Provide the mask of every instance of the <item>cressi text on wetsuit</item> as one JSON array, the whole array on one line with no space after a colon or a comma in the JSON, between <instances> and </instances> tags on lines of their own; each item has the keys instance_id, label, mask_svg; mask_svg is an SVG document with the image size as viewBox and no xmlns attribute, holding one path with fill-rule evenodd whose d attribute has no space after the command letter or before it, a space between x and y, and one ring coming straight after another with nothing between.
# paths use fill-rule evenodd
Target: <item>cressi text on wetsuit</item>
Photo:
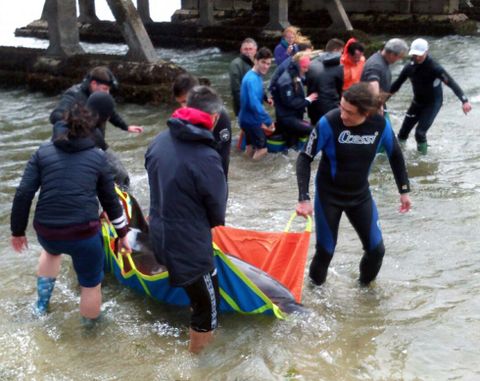
<instances>
[{"instance_id":1,"label":"cressi text on wetsuit","mask_svg":"<svg viewBox=\"0 0 480 381\"><path fill-rule=\"evenodd\" d=\"M342 122L339 108L325 114L312 132L303 152L299 156L297 162L297 177L299 192L299 201L309 200L310 165L315 156L321 151L322 155L316 178L315 217L317 239L316 252L310 267L310 278L319 285L325 281L329 264L334 254L341 215L344 211L361 239L365 253L360 264L360 281L367 284L376 277L381 266L385 249L378 221L377 209L370 192L368 178L371 166L380 147L383 146L387 155L400 193L406 193L410 191L408 177L402 153L389 122L379 115L368 118L360 126L346 127Z\"/></svg>"}]
</instances>

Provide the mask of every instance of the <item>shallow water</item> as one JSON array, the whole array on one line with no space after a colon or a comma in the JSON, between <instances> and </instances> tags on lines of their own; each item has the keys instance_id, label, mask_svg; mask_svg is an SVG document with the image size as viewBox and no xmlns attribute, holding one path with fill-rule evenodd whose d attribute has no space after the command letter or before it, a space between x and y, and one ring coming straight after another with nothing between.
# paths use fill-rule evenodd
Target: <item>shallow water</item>
<instances>
[{"instance_id":1,"label":"shallow water","mask_svg":"<svg viewBox=\"0 0 480 381\"><path fill-rule=\"evenodd\" d=\"M0 225L0 277L2 284L0 291L0 380L121 380L131 378L150 380L479 380L480 374L478 343L480 339L480 262L479 258L480 182L480 84L480 40L476 37L447 37L430 41L432 55L442 63L463 88L472 101L474 111L465 117L456 96L446 87L444 105L428 136L431 145L428 156L418 156L413 140L407 143L405 153L412 185L413 211L405 216L398 213L398 196L388 161L380 156L371 173L372 191L379 209L387 252L382 269L375 284L368 288L359 288L356 281L362 246L348 221L342 220L336 253L325 286L314 288L305 280L303 302L312 312L306 316L292 316L284 322L265 317L222 315L215 343L202 355L194 357L187 352L189 311L155 303L121 286L108 275L104 285L103 321L94 328L82 327L78 312L79 296L74 272L66 257L54 294L49 316L38 320L32 318L31 307L35 299L35 270L40 249L30 225L28 235L30 247L27 253L15 254L9 246L9 216L12 198L27 160L41 142L49 138L51 130L47 117L58 98L18 90L0 90ZM259 164L247 161L234 149L231 161L227 225L252 229L278 231L283 229L296 204L295 153L271 155ZM148 142L163 128L171 106L118 105L119 110L129 122L143 125L146 130L142 136L134 136L109 126L107 138L114 150L120 152L133 180L133 192L146 211L148 204L148 192L143 157ZM173 60L196 74L209 78L229 105L227 64L234 56L211 49L186 52L158 49L159 57ZM406 84L389 103L394 127L397 131L411 98L410 84ZM124 46L86 45L88 49L122 53ZM305 224L299 218L293 227L299 231ZM309 257L313 254L314 240L312 236ZM401 66L397 64L393 69L395 78ZM31 40L37 47L45 42Z\"/></svg>"}]
</instances>

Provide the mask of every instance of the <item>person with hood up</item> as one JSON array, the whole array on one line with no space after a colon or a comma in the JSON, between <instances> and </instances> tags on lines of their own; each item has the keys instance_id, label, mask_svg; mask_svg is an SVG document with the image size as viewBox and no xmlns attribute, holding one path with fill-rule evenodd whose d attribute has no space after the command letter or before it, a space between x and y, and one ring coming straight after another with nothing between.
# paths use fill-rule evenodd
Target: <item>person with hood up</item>
<instances>
[{"instance_id":1,"label":"person with hood up","mask_svg":"<svg viewBox=\"0 0 480 381\"><path fill-rule=\"evenodd\" d=\"M340 64L340 59L344 46L344 41L334 38L327 42L324 53L321 54L312 61L309 70L306 74L306 79L307 93L317 92L318 96L317 100L313 101L308 107L308 114L312 125L316 125L320 118L329 111L338 107L339 105L342 92L344 75L343 68Z\"/></svg>"},{"instance_id":2,"label":"person with hood up","mask_svg":"<svg viewBox=\"0 0 480 381\"><path fill-rule=\"evenodd\" d=\"M167 122L168 129L158 134L149 146L145 155L145 166L148 176L150 191L150 235L156 259L168 268L170 285L184 288L191 302L190 340L189 350L194 353L198 353L213 340L213 333L218 323L217 313L220 300L217 275L214 261L211 228L224 224L227 198L227 186L220 156L215 148L216 144L212 132L223 106L221 99L211 88L204 86L196 86L188 92L186 107L178 108Z\"/></svg>"},{"instance_id":3,"label":"person with hood up","mask_svg":"<svg viewBox=\"0 0 480 381\"><path fill-rule=\"evenodd\" d=\"M364 50L365 50L364 46L354 38L350 38L345 45L343 53L340 61L343 66L344 70L344 78L343 91L347 90L351 86L356 83L360 81L361 76L365 62Z\"/></svg>"},{"instance_id":4,"label":"person with hood up","mask_svg":"<svg viewBox=\"0 0 480 381\"><path fill-rule=\"evenodd\" d=\"M304 113L307 106L317 99L317 93L313 93L306 96L304 86L305 74L308 72L310 64L310 57L308 53L299 52L294 56L289 67L279 78L276 85L276 90L273 94L276 114L276 131L282 134L286 140L289 147L297 144L298 138L308 136L313 128L311 124L303 119Z\"/></svg>"},{"instance_id":5,"label":"person with hood up","mask_svg":"<svg viewBox=\"0 0 480 381\"><path fill-rule=\"evenodd\" d=\"M49 303L60 268L63 254L70 254L80 287L80 314L88 321L94 321L99 317L102 297L101 290L105 255L99 217L99 201L114 227L119 237L119 250L130 250L126 236L128 228L126 218L115 191L113 178L108 167L104 152L95 146L93 135L96 124L96 116L82 105L76 105L67 113L65 133L54 140L44 144L33 154L27 165L14 197L11 214L12 246L18 253L28 247L25 233L32 201L38 189L40 190L33 223L39 242L43 249L40 255L37 275L37 286L38 298L35 309L38 316L47 313Z\"/></svg>"}]
</instances>

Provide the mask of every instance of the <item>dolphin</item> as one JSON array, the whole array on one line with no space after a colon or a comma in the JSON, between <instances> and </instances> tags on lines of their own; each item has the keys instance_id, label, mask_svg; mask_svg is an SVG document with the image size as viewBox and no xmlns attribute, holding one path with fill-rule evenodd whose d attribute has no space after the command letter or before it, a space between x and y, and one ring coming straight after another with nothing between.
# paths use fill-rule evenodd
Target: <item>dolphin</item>
<instances>
[{"instance_id":1,"label":"dolphin","mask_svg":"<svg viewBox=\"0 0 480 381\"><path fill-rule=\"evenodd\" d=\"M128 239L132 252L132 258L138 270L146 275L152 275L167 271L166 267L158 262L154 254L148 231L148 224L136 199L131 195L129 195L131 200L131 217L129 226ZM303 313L307 311L303 305L296 302L295 298L288 288L262 270L231 254L225 253L229 260L276 305L285 313Z\"/></svg>"}]
</instances>

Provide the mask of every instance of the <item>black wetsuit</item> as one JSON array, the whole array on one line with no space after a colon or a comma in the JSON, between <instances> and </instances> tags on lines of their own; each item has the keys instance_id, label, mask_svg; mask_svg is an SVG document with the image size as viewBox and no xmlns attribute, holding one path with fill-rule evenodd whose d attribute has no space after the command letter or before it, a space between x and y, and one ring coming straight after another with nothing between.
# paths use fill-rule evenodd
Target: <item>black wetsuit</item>
<instances>
[{"instance_id":1,"label":"black wetsuit","mask_svg":"<svg viewBox=\"0 0 480 381\"><path fill-rule=\"evenodd\" d=\"M406 193L410 191L408 177L402 153L389 122L379 115L373 116L360 125L348 128L344 126L340 117L340 110L336 109L329 112L323 117L312 132L303 152L299 156L297 162L297 177L299 192L299 201L309 200L310 165L315 156L322 150L322 155L316 179L315 212L316 233L317 237L316 253L310 266L310 278L317 284L321 284L325 281L329 264L334 254L341 215L344 211L361 239L365 253L360 264L360 281L366 284L375 279L381 266L385 250L378 222L378 213L370 192L368 178L371 166L380 147L384 147L389 159L399 192Z\"/></svg>"},{"instance_id":2,"label":"black wetsuit","mask_svg":"<svg viewBox=\"0 0 480 381\"><path fill-rule=\"evenodd\" d=\"M399 76L391 86L390 91L392 94L398 91L404 82L409 78L412 84L414 97L412 102L407 112L401 128L398 135L398 139L406 140L414 127L418 123L415 133L415 138L418 144L427 142L426 135L427 131L431 126L442 105L443 99L442 82L449 86L462 103L469 102L460 87L445 70L445 69L431 58L428 55L423 63L417 64L412 61L404 66Z\"/></svg>"}]
</instances>

